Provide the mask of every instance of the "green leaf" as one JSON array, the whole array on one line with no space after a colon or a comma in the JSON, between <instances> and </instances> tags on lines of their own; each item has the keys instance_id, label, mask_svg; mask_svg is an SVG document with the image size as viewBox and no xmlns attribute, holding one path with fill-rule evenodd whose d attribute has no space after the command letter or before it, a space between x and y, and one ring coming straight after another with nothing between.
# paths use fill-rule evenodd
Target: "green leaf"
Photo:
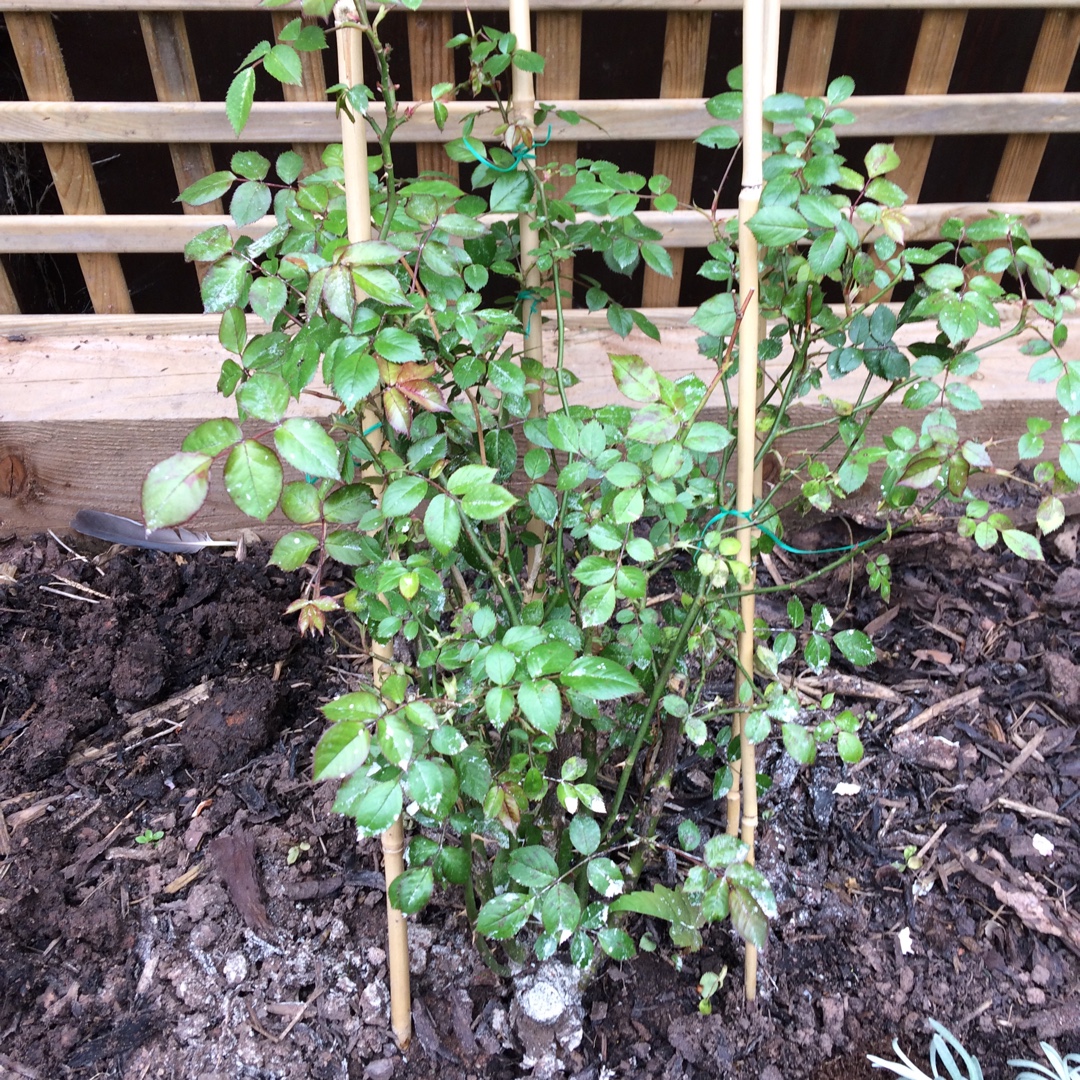
<instances>
[{"instance_id":1,"label":"green leaf","mask_svg":"<svg viewBox=\"0 0 1080 1080\"><path fill-rule=\"evenodd\" d=\"M332 383L335 393L348 410L352 410L372 392L379 384L378 366L374 357L360 348L340 350L335 357L332 370Z\"/></svg>"},{"instance_id":2,"label":"green leaf","mask_svg":"<svg viewBox=\"0 0 1080 1080\"><path fill-rule=\"evenodd\" d=\"M205 501L209 485L209 471L213 458L205 454L181 452L152 467L143 485L141 501L147 529L179 525L194 515Z\"/></svg>"},{"instance_id":3,"label":"green leaf","mask_svg":"<svg viewBox=\"0 0 1080 1080\"><path fill-rule=\"evenodd\" d=\"M459 784L457 775L453 768L444 762L428 759L418 759L412 763L406 775L406 782L412 799L426 812L442 820L449 814L458 798Z\"/></svg>"},{"instance_id":4,"label":"green leaf","mask_svg":"<svg viewBox=\"0 0 1080 1080\"><path fill-rule=\"evenodd\" d=\"M425 514L424 521L425 535L430 543L442 554L448 554L456 545L460 535L461 523L458 509L454 501L445 494L439 493L431 501Z\"/></svg>"},{"instance_id":5,"label":"green leaf","mask_svg":"<svg viewBox=\"0 0 1080 1080\"><path fill-rule=\"evenodd\" d=\"M700 305L690 320L692 324L700 328L704 333L717 338L725 338L733 332L736 322L734 299L732 293L718 293Z\"/></svg>"},{"instance_id":6,"label":"green leaf","mask_svg":"<svg viewBox=\"0 0 1080 1080\"><path fill-rule=\"evenodd\" d=\"M567 882L559 882L545 892L541 907L541 918L546 931L564 940L576 929L581 917L581 904L572 886Z\"/></svg>"},{"instance_id":7,"label":"green leaf","mask_svg":"<svg viewBox=\"0 0 1080 1080\"><path fill-rule=\"evenodd\" d=\"M351 775L365 763L370 749L370 735L366 727L358 721L345 721L336 724L326 731L317 744L314 757L313 778L318 781L331 778L340 779Z\"/></svg>"},{"instance_id":8,"label":"green leaf","mask_svg":"<svg viewBox=\"0 0 1080 1080\"><path fill-rule=\"evenodd\" d=\"M352 720L368 721L377 719L381 712L380 702L376 695L368 691L356 691L340 696L319 707L325 717L333 722Z\"/></svg>"},{"instance_id":9,"label":"green leaf","mask_svg":"<svg viewBox=\"0 0 1080 1080\"><path fill-rule=\"evenodd\" d=\"M796 242L806 236L809 231L806 221L798 211L790 207L776 206L765 206L758 210L750 219L748 224L751 231L760 244L767 247L785 247Z\"/></svg>"},{"instance_id":10,"label":"green leaf","mask_svg":"<svg viewBox=\"0 0 1080 1080\"><path fill-rule=\"evenodd\" d=\"M559 877L559 867L551 853L544 847L537 845L530 845L511 851L507 865L507 872L511 879L527 888L539 890L549 885Z\"/></svg>"},{"instance_id":11,"label":"green leaf","mask_svg":"<svg viewBox=\"0 0 1080 1080\"><path fill-rule=\"evenodd\" d=\"M864 161L867 171L867 176L871 179L885 174L899 167L900 159L892 144L879 144L872 146L865 156Z\"/></svg>"},{"instance_id":12,"label":"green leaf","mask_svg":"<svg viewBox=\"0 0 1080 1080\"><path fill-rule=\"evenodd\" d=\"M1080 442L1065 442L1059 452L1059 463L1063 472L1075 483L1080 484Z\"/></svg>"},{"instance_id":13,"label":"green leaf","mask_svg":"<svg viewBox=\"0 0 1080 1080\"><path fill-rule=\"evenodd\" d=\"M497 730L501 730L509 720L513 712L514 704L514 695L512 691L504 688L493 688L485 695L485 712L489 720Z\"/></svg>"},{"instance_id":14,"label":"green leaf","mask_svg":"<svg viewBox=\"0 0 1080 1080\"><path fill-rule=\"evenodd\" d=\"M834 635L834 642L842 654L855 666L868 666L876 662L877 656L876 651L869 637L862 631L849 628Z\"/></svg>"},{"instance_id":15,"label":"green leaf","mask_svg":"<svg viewBox=\"0 0 1080 1080\"><path fill-rule=\"evenodd\" d=\"M766 946L768 925L766 916L757 902L747 890L737 885L730 885L729 890L729 906L731 922L737 933L746 941L760 949Z\"/></svg>"},{"instance_id":16,"label":"green leaf","mask_svg":"<svg viewBox=\"0 0 1080 1080\"><path fill-rule=\"evenodd\" d=\"M462 511L470 518L481 521L492 521L502 516L517 503L517 499L506 489L500 485L488 483L471 489L461 500Z\"/></svg>"},{"instance_id":17,"label":"green leaf","mask_svg":"<svg viewBox=\"0 0 1080 1080\"><path fill-rule=\"evenodd\" d=\"M522 683L517 692L518 704L528 723L553 739L557 733L562 713L562 699L557 687L549 679L539 679Z\"/></svg>"},{"instance_id":18,"label":"green leaf","mask_svg":"<svg viewBox=\"0 0 1080 1080\"><path fill-rule=\"evenodd\" d=\"M271 204L271 195L269 187L263 182L248 181L238 186L230 202L229 211L237 227L243 227L257 221L268 212Z\"/></svg>"},{"instance_id":19,"label":"green leaf","mask_svg":"<svg viewBox=\"0 0 1080 1080\"><path fill-rule=\"evenodd\" d=\"M622 394L633 401L648 403L658 401L660 396L659 382L655 372L641 356L634 354L622 355L610 354L612 373L616 385Z\"/></svg>"},{"instance_id":20,"label":"green leaf","mask_svg":"<svg viewBox=\"0 0 1080 1080\"><path fill-rule=\"evenodd\" d=\"M379 302L394 307L409 307L408 302L395 275L388 270L376 267L354 268L352 272L354 281L362 292Z\"/></svg>"},{"instance_id":21,"label":"green leaf","mask_svg":"<svg viewBox=\"0 0 1080 1080\"><path fill-rule=\"evenodd\" d=\"M391 482L383 492L381 503L381 508L384 515L390 518L408 517L427 496L429 487L423 477L405 476Z\"/></svg>"},{"instance_id":22,"label":"green leaf","mask_svg":"<svg viewBox=\"0 0 1080 1080\"><path fill-rule=\"evenodd\" d=\"M256 80L253 68L246 68L235 75L231 81L226 94L226 115L236 135L240 135L247 123L253 103Z\"/></svg>"},{"instance_id":23,"label":"green leaf","mask_svg":"<svg viewBox=\"0 0 1080 1080\"><path fill-rule=\"evenodd\" d=\"M810 267L815 273L823 276L834 272L842 266L849 250L846 239L839 231L831 230L824 233L813 241L807 254L807 259Z\"/></svg>"},{"instance_id":24,"label":"green leaf","mask_svg":"<svg viewBox=\"0 0 1080 1080\"><path fill-rule=\"evenodd\" d=\"M187 261L213 262L232 250L233 241L225 225L217 225L201 232L185 245L184 254Z\"/></svg>"},{"instance_id":25,"label":"green leaf","mask_svg":"<svg viewBox=\"0 0 1080 1080\"><path fill-rule=\"evenodd\" d=\"M393 363L419 362L422 358L422 350L419 340L415 335L395 327L387 327L379 332L374 341L374 348L385 359Z\"/></svg>"},{"instance_id":26,"label":"green leaf","mask_svg":"<svg viewBox=\"0 0 1080 1080\"><path fill-rule=\"evenodd\" d=\"M544 70L544 58L537 53L522 49L514 50L512 58L514 66L524 71L536 74L542 74Z\"/></svg>"},{"instance_id":27,"label":"green leaf","mask_svg":"<svg viewBox=\"0 0 1080 1080\"><path fill-rule=\"evenodd\" d=\"M192 206L200 206L218 199L230 189L237 177L230 171L218 171L202 178L190 185L180 193L176 200ZM227 248L232 248L230 242ZM207 235L203 232L200 236Z\"/></svg>"},{"instance_id":28,"label":"green leaf","mask_svg":"<svg viewBox=\"0 0 1080 1080\"><path fill-rule=\"evenodd\" d=\"M599 846L601 836L600 825L583 811L575 815L570 821L569 832L571 843L576 850L586 856L591 855Z\"/></svg>"},{"instance_id":29,"label":"green leaf","mask_svg":"<svg viewBox=\"0 0 1080 1080\"><path fill-rule=\"evenodd\" d=\"M254 375L237 390L236 397L239 406L251 416L272 423L278 423L283 417L289 404L289 390L283 379L279 375L267 372L259 372Z\"/></svg>"},{"instance_id":30,"label":"green leaf","mask_svg":"<svg viewBox=\"0 0 1080 1080\"><path fill-rule=\"evenodd\" d=\"M227 419L206 420L190 432L184 440L181 448L184 452L208 454L212 456L216 456L242 439L243 435L237 424Z\"/></svg>"},{"instance_id":31,"label":"green leaf","mask_svg":"<svg viewBox=\"0 0 1080 1080\"><path fill-rule=\"evenodd\" d=\"M283 481L282 466L276 454L255 440L246 440L233 448L228 457L224 471L225 487L231 499L242 512L264 522L276 507L281 493Z\"/></svg>"},{"instance_id":32,"label":"green leaf","mask_svg":"<svg viewBox=\"0 0 1080 1080\"><path fill-rule=\"evenodd\" d=\"M249 291L249 302L253 311L267 323L272 323L277 315L284 307L287 300L288 292L285 283L279 278L275 276L266 276L256 279L252 284Z\"/></svg>"},{"instance_id":33,"label":"green leaf","mask_svg":"<svg viewBox=\"0 0 1080 1080\"><path fill-rule=\"evenodd\" d=\"M382 782L372 782L366 777L355 774L341 787L333 806L335 812L347 814L354 818L361 837L375 836L385 831L402 814L403 800L400 782L396 779Z\"/></svg>"},{"instance_id":34,"label":"green leaf","mask_svg":"<svg viewBox=\"0 0 1080 1080\"><path fill-rule=\"evenodd\" d=\"M306 474L321 478L341 480L338 464L338 446L322 427L314 420L302 417L294 417L284 421L274 432L274 441L281 456L295 468Z\"/></svg>"},{"instance_id":35,"label":"green leaf","mask_svg":"<svg viewBox=\"0 0 1080 1080\"><path fill-rule=\"evenodd\" d=\"M432 868L428 866L412 867L400 874L389 886L389 900L391 905L404 914L412 914L421 910L428 902L433 891L434 881Z\"/></svg>"},{"instance_id":36,"label":"green leaf","mask_svg":"<svg viewBox=\"0 0 1080 1080\"><path fill-rule=\"evenodd\" d=\"M598 894L606 899L610 899L621 894L625 885L623 877L617 865L609 858L602 857L591 859L588 864L586 874L590 885Z\"/></svg>"},{"instance_id":37,"label":"green leaf","mask_svg":"<svg viewBox=\"0 0 1080 1080\"><path fill-rule=\"evenodd\" d=\"M950 264L941 263L928 268L922 275L924 281L933 290L953 290L963 287L965 279L963 270L958 266Z\"/></svg>"},{"instance_id":38,"label":"green leaf","mask_svg":"<svg viewBox=\"0 0 1080 1080\"><path fill-rule=\"evenodd\" d=\"M586 592L581 599L580 619L583 627L599 626L606 625L613 616L617 597L614 583L595 587Z\"/></svg>"},{"instance_id":39,"label":"green leaf","mask_svg":"<svg viewBox=\"0 0 1080 1080\"><path fill-rule=\"evenodd\" d=\"M514 677L518 661L514 654L499 644L495 644L488 651L484 659L486 674L498 686L503 686L510 682Z\"/></svg>"},{"instance_id":40,"label":"green leaf","mask_svg":"<svg viewBox=\"0 0 1080 1080\"><path fill-rule=\"evenodd\" d=\"M284 84L300 86L302 82L302 63L298 54L295 49L288 45L279 44L272 47L263 60L264 69L274 78Z\"/></svg>"},{"instance_id":41,"label":"green leaf","mask_svg":"<svg viewBox=\"0 0 1080 1080\"><path fill-rule=\"evenodd\" d=\"M833 79L829 84L825 95L830 105L837 105L846 100L854 93L855 83L851 77L846 75Z\"/></svg>"},{"instance_id":42,"label":"green leaf","mask_svg":"<svg viewBox=\"0 0 1080 1080\"><path fill-rule=\"evenodd\" d=\"M1038 540L1033 536L1018 529L1007 528L1001 531L1001 538L1009 549L1015 554L1021 558L1034 561L1043 561L1043 554Z\"/></svg>"},{"instance_id":43,"label":"green leaf","mask_svg":"<svg viewBox=\"0 0 1080 1080\"><path fill-rule=\"evenodd\" d=\"M812 733L799 723L787 722L782 725L782 734L784 746L787 752L794 760L803 765L808 765L813 763L816 757L816 743Z\"/></svg>"},{"instance_id":44,"label":"green leaf","mask_svg":"<svg viewBox=\"0 0 1080 1080\"><path fill-rule=\"evenodd\" d=\"M535 897L514 892L509 892L493 897L484 904L477 916L476 931L482 936L496 940L513 938L529 919L535 903Z\"/></svg>"},{"instance_id":45,"label":"green leaf","mask_svg":"<svg viewBox=\"0 0 1080 1080\"><path fill-rule=\"evenodd\" d=\"M604 927L597 931L596 938L601 949L613 960L622 961L633 959L636 954L636 950L633 940L627 932L619 927Z\"/></svg>"},{"instance_id":46,"label":"green leaf","mask_svg":"<svg viewBox=\"0 0 1080 1080\"><path fill-rule=\"evenodd\" d=\"M645 405L640 409L634 411L627 433L628 438L653 445L664 443L676 437L678 430L678 420L673 410L668 405L658 402Z\"/></svg>"},{"instance_id":47,"label":"green leaf","mask_svg":"<svg viewBox=\"0 0 1080 1080\"><path fill-rule=\"evenodd\" d=\"M595 656L581 657L570 664L560 677L560 681L564 687L601 701L610 700L640 693L641 688L634 676L624 667L609 658Z\"/></svg>"},{"instance_id":48,"label":"green leaf","mask_svg":"<svg viewBox=\"0 0 1080 1080\"><path fill-rule=\"evenodd\" d=\"M318 541L310 533L300 530L287 533L276 542L269 560L271 565L275 565L287 572L295 571L305 564L310 555L318 546Z\"/></svg>"},{"instance_id":49,"label":"green leaf","mask_svg":"<svg viewBox=\"0 0 1080 1080\"><path fill-rule=\"evenodd\" d=\"M201 283L201 292L205 312L222 312L231 307L236 306L242 308L246 305L250 276L248 264L240 257L229 255L212 264Z\"/></svg>"},{"instance_id":50,"label":"green leaf","mask_svg":"<svg viewBox=\"0 0 1080 1080\"><path fill-rule=\"evenodd\" d=\"M525 209L532 191L532 185L528 174L522 170L507 174L501 174L494 182L490 199L490 209L492 213L517 213Z\"/></svg>"},{"instance_id":51,"label":"green leaf","mask_svg":"<svg viewBox=\"0 0 1080 1080\"><path fill-rule=\"evenodd\" d=\"M730 444L734 437L724 425L711 421L698 421L693 424L683 440L684 447L688 450L700 453L718 453Z\"/></svg>"}]
</instances>

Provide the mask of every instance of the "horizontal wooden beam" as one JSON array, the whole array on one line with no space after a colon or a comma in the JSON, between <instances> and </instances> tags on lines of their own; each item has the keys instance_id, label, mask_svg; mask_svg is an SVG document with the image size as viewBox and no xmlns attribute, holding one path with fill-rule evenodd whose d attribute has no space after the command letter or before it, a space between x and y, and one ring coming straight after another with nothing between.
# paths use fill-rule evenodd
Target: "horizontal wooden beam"
<instances>
[{"instance_id":1,"label":"horizontal wooden beam","mask_svg":"<svg viewBox=\"0 0 1080 1080\"><path fill-rule=\"evenodd\" d=\"M940 0L928 2L924 0L784 0L783 8L794 11L848 10L871 9L879 10L976 9L1046 9L1048 0ZM203 11L252 11L257 0L64 0L64 11L118 12ZM613 11L652 10L741 11L743 0L588 0L589 9ZM507 11L508 0L425 0L424 9L430 11L442 10ZM0 11L30 12L55 11L57 0L0 0ZM531 0L532 11L580 11L583 6L582 0ZM1077 0L1056 0L1052 6L1056 8L1070 8L1078 6Z\"/></svg>"},{"instance_id":2,"label":"horizontal wooden beam","mask_svg":"<svg viewBox=\"0 0 1080 1080\"><path fill-rule=\"evenodd\" d=\"M85 143L276 143L341 141L333 102L258 102L240 139L229 124L222 102L19 102L0 102L0 142ZM854 97L844 104L857 118L839 130L843 137L1080 132L1080 93L982 94L868 95ZM596 99L556 102L593 122L574 126L550 115L552 140L692 140L713 123L702 99ZM450 119L443 133L435 125L430 104L418 104L413 118L395 134L402 142L441 142L456 137L464 117L476 111L476 103L449 102ZM475 135L490 140L499 117L490 113L477 121Z\"/></svg>"},{"instance_id":3,"label":"horizontal wooden beam","mask_svg":"<svg viewBox=\"0 0 1080 1080\"><path fill-rule=\"evenodd\" d=\"M274 217L265 217L239 230L227 215L203 215L196 217L177 215L75 215L0 216L0 252L7 254L94 252L143 253L182 252L189 239L211 226L225 225L235 237L242 233L256 239L276 225ZM970 221L987 216L990 210L1017 215L1034 240L1080 238L1080 203L1069 201L1065 202L918 204L904 208L909 221L907 241L914 242L940 238L943 223L952 217ZM688 210L667 214L647 210L638 214L643 223L663 234L662 245L674 249L706 247L714 238L713 225L704 213ZM724 223L737 213L733 209L719 212L717 220Z\"/></svg>"},{"instance_id":4,"label":"horizontal wooden beam","mask_svg":"<svg viewBox=\"0 0 1080 1080\"><path fill-rule=\"evenodd\" d=\"M6 389L0 404L0 459L17 458L18 491L0 493L0 535L65 529L77 509L92 508L138 517L140 485L149 466L176 452L185 434L199 420L232 414L235 407L213 391L224 352L216 341L216 317L56 317L41 319L0 316L0 377ZM610 332L601 313L574 312L567 335L568 366L582 379L572 392L573 401L597 406L622 400L611 381L609 354L637 351L670 379L692 372L708 378L715 369L695 350L696 329L687 324L687 310L663 309L649 313L662 328L662 343L654 343L635 332L627 341ZM1019 354L1020 339L987 348L975 386L985 406L982 412L958 416L962 439L994 432L996 463L1005 469L1015 464L1016 439L1025 431L1028 415L1063 416L1049 385L1026 383L1022 376L1029 362ZM229 505L216 470L210 504L198 519L199 526L224 537L254 524ZM871 439L901 423L912 424L916 414L891 404L877 414ZM860 380L849 377L821 386L834 399L854 400ZM795 423L811 422L826 416L814 393L796 408ZM1071 319L1066 359L1080 359L1080 315ZM319 418L327 413L327 401L310 396L297 405L297 412ZM782 447L788 461L795 462L804 446L792 435ZM277 517L257 531L274 537L289 527ZM766 375L779 373L786 361L782 356L768 365ZM1047 451L1056 452L1054 427L1047 435ZM900 339L912 340L912 327L904 327ZM716 409L706 415L722 418Z\"/></svg>"}]
</instances>

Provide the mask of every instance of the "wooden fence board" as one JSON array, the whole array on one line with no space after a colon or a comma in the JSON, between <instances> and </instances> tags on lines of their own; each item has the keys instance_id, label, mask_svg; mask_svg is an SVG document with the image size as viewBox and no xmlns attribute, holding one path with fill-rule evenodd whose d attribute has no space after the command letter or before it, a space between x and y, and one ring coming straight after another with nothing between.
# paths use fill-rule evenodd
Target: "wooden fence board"
<instances>
[{"instance_id":1,"label":"wooden fence board","mask_svg":"<svg viewBox=\"0 0 1080 1080\"><path fill-rule=\"evenodd\" d=\"M453 35L452 14L447 11L429 12L425 7L408 19L408 35L413 95L419 99L430 97L430 87L440 83L455 83L453 53L444 47ZM447 159L440 147L427 144L417 144L417 172L446 172L456 179L458 175L458 164Z\"/></svg>"},{"instance_id":2,"label":"wooden fence board","mask_svg":"<svg viewBox=\"0 0 1080 1080\"><path fill-rule=\"evenodd\" d=\"M660 98L696 98L702 95L708 57L711 16L706 12L670 12L667 17ZM672 192L683 205L690 202L696 156L695 143L691 140L662 139L657 142L654 157L653 172L670 178ZM672 277L666 278L646 268L644 276L642 304L646 306L661 306L677 304L681 285L684 257L681 249L671 251Z\"/></svg>"},{"instance_id":3,"label":"wooden fence board","mask_svg":"<svg viewBox=\"0 0 1080 1080\"><path fill-rule=\"evenodd\" d=\"M783 85L784 91L807 96L822 96L827 86L839 15L837 10L826 11L800 11L795 13Z\"/></svg>"},{"instance_id":4,"label":"wooden fence board","mask_svg":"<svg viewBox=\"0 0 1080 1080\"><path fill-rule=\"evenodd\" d=\"M213 225L225 225L234 235L263 236L276 222L269 216L238 230L227 216L192 219L178 215L108 215L73 218L62 215L0 216L0 250L7 253L122 252L180 252L196 233ZM989 209L1018 215L1034 240L1071 238L1080 235L1080 205L1075 202L1031 202L1023 203L993 203L917 204L904 208L910 223L906 239L915 243L938 238L945 221L956 216L969 221L986 215ZM704 247L713 240L713 229L708 219L696 211L679 211L669 214L646 210L638 215L644 224L663 233L661 244L668 248ZM718 214L718 221L728 221L736 212L729 209ZM869 232L868 239L873 240L877 234Z\"/></svg>"},{"instance_id":5,"label":"wooden fence board","mask_svg":"<svg viewBox=\"0 0 1080 1080\"><path fill-rule=\"evenodd\" d=\"M76 510L88 507L138 517L140 484L149 466L177 451L185 434L199 420L230 414L234 410L213 389L223 353L214 331L216 320L202 319L207 334L148 339L147 333L114 335L97 329L104 323L120 324L106 318L54 318L51 336L40 336L22 321L23 342L5 342L3 334L15 322L0 316L0 381L16 390L0 401L0 456L15 455L26 468L27 483L14 497L0 496L0 532L64 529ZM1018 375L1030 361L1018 355L1018 340L987 348L977 385L985 410L959 416L961 439L994 430L1002 468L1016 463L1011 453L1031 414L1062 416L1051 386L1024 382ZM573 369L582 380L571 392L573 402L598 405L620 400L610 377L609 351L625 351L628 344L608 330L601 313L575 312L567 334ZM695 352L696 328L686 325L686 311L649 312L664 330L659 346L636 334L631 344L671 379L691 371L708 376L712 366ZM226 502L218 472L213 479L211 503L199 518L200 527L227 535L250 523ZM896 404L880 410L870 437L912 420L912 413ZM832 397L853 399L862 380L850 378L826 384ZM1080 359L1080 316L1072 316L1066 359ZM795 408L795 423L809 422L824 416L812 400ZM327 402L310 397L299 407L306 415L325 416ZM796 434L784 441L783 452L791 459L804 447ZM288 529L289 524L278 518L258 530L271 537ZM176 326L179 320L136 317L145 326ZM787 360L783 356L766 365L766 378L781 371ZM1054 428L1047 435L1048 451L1055 452ZM705 417L721 418L718 410L707 410Z\"/></svg>"},{"instance_id":6,"label":"wooden fence board","mask_svg":"<svg viewBox=\"0 0 1080 1080\"><path fill-rule=\"evenodd\" d=\"M229 124L222 104L213 102L0 102L0 142L219 143L240 147L258 143L284 144L300 140L332 141L341 134L332 103L258 102L242 137L238 139ZM840 131L841 137L1036 133L1042 134L1080 132L1080 93L857 95L846 104L857 120ZM604 100L556 100L557 106L576 111L601 126L588 128L591 141L620 140L693 139L712 123L702 99L638 99ZM440 142L455 137L458 123L477 106L454 101L445 133L437 131L429 105L420 104L413 119L401 129L401 142ZM577 140L581 131L551 115L552 139ZM489 116L478 118L475 134L489 139L497 121Z\"/></svg>"},{"instance_id":7,"label":"wooden fence board","mask_svg":"<svg viewBox=\"0 0 1080 1080\"><path fill-rule=\"evenodd\" d=\"M105 12L160 11L251 11L256 0L63 0L67 10ZM614 11L647 10L740 11L744 0L589 0L589 9ZM845 10L926 10L928 0L785 0L783 7L790 11ZM1046 9L1047 0L961 0L937 0L936 7L962 6L967 9ZM426 0L424 6L427 11L447 10L504 11L508 10L508 0ZM50 12L56 9L57 0L0 0L0 12ZM532 11L581 11L584 0L531 0ZM1080 0L1060 0L1055 6L1062 9L1080 7Z\"/></svg>"},{"instance_id":8,"label":"wooden fence board","mask_svg":"<svg viewBox=\"0 0 1080 1080\"><path fill-rule=\"evenodd\" d=\"M18 302L11 285L6 269L0 264L0 315L9 315L18 314L20 310Z\"/></svg>"},{"instance_id":9,"label":"wooden fence board","mask_svg":"<svg viewBox=\"0 0 1080 1080\"><path fill-rule=\"evenodd\" d=\"M1057 9L1046 12L1024 87L1025 94L1061 90L1066 87L1080 44L1080 10ZM1035 182L1048 140L1048 133L1010 133L991 193L991 199L1022 200L1029 197Z\"/></svg>"},{"instance_id":10,"label":"wooden fence board","mask_svg":"<svg viewBox=\"0 0 1080 1080\"><path fill-rule=\"evenodd\" d=\"M8 15L5 20L28 97L39 102L71 102L72 94L51 17L47 14ZM44 149L64 214L104 214L104 207L87 148L78 141L72 142L45 142ZM130 312L132 308L130 296L118 257L112 254L89 255L80 253L79 260L88 293L96 312Z\"/></svg>"}]
</instances>

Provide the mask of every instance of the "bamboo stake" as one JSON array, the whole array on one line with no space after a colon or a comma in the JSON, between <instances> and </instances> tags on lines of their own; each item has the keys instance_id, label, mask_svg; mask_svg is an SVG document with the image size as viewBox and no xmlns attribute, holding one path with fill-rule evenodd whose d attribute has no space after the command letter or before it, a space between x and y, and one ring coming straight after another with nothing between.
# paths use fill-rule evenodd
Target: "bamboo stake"
<instances>
[{"instance_id":1,"label":"bamboo stake","mask_svg":"<svg viewBox=\"0 0 1080 1080\"><path fill-rule=\"evenodd\" d=\"M744 7L743 34L743 171L739 202L740 304L743 315L739 330L739 360L737 470L736 509L747 516L753 511L756 440L756 408L758 389L758 351L760 323L757 243L747 223L758 209L763 183L762 156L762 112L765 84L767 18L764 0L748 0ZM745 735L746 712L736 714L740 741L740 770L742 774L742 805L741 838L750 846L752 862L757 810L755 748ZM736 680L737 706L750 700L754 657L753 631L755 603L752 577L739 603L742 625L738 642L739 669ZM757 949L747 942L745 954L745 990L748 1001L755 999L757 978ZM740 561L752 568L752 529L740 529Z\"/></svg>"},{"instance_id":2,"label":"bamboo stake","mask_svg":"<svg viewBox=\"0 0 1080 1080\"><path fill-rule=\"evenodd\" d=\"M390 885L404 870L404 834L403 821L401 815L381 836L387 897L388 958L390 989L391 1025L396 1042L401 1049L406 1049L412 1037L408 931L405 916L390 902ZM343 111L341 119L349 243L370 240L372 234L366 138L362 123L354 122ZM334 9L335 23L338 27L337 42L340 81L350 87L363 83L362 35L356 25L357 17L354 0L339 0ZM377 689L382 685L386 668L392 660L392 647L371 641L373 683ZM371 436L372 446L377 449L383 439L377 429ZM371 426L365 417L365 427Z\"/></svg>"},{"instance_id":3,"label":"bamboo stake","mask_svg":"<svg viewBox=\"0 0 1080 1080\"><path fill-rule=\"evenodd\" d=\"M533 216L522 212L519 217L520 259L523 279L522 316L524 327L524 358L543 365L542 324L538 291L542 281L535 253L540 241ZM511 116L514 124L511 144L524 141L531 147L533 143L533 118L536 103L533 74L514 66L512 70L511 99ZM510 0L509 21L510 32L515 36L518 48L532 51L532 41L529 0ZM526 528L537 537L538 543L529 550L527 581L532 584L538 580L546 526L534 516ZM543 389L530 394L530 416L539 416L543 410ZM518 167L527 169L523 160Z\"/></svg>"}]
</instances>

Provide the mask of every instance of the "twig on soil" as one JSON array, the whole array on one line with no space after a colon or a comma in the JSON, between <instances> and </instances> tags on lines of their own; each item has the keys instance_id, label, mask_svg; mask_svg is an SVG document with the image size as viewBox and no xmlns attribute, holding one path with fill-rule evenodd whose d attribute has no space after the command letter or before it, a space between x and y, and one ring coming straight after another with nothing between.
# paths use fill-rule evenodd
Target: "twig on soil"
<instances>
[{"instance_id":1,"label":"twig on soil","mask_svg":"<svg viewBox=\"0 0 1080 1080\"><path fill-rule=\"evenodd\" d=\"M990 797L982 812L988 809L993 796L1006 785L1032 756L1038 748L1046 734L1046 729L1042 728L1034 735L1005 770L1003 774L991 788L988 793Z\"/></svg>"},{"instance_id":2,"label":"twig on soil","mask_svg":"<svg viewBox=\"0 0 1080 1080\"><path fill-rule=\"evenodd\" d=\"M981 687L975 687L936 703L896 729L892 734L897 735L916 730L932 720L954 709L977 702L981 696L982 691Z\"/></svg>"},{"instance_id":3,"label":"twig on soil","mask_svg":"<svg viewBox=\"0 0 1080 1080\"><path fill-rule=\"evenodd\" d=\"M1000 806L1004 809L1011 810L1032 818L1044 818L1065 826L1072 825L1071 820L1064 816L1021 802L1003 797L998 797L995 801L996 805Z\"/></svg>"},{"instance_id":4,"label":"twig on soil","mask_svg":"<svg viewBox=\"0 0 1080 1080\"><path fill-rule=\"evenodd\" d=\"M63 541L50 529L47 534L63 549L79 561L90 563L88 557L72 548ZM100 576L104 576L104 570L95 563L91 563Z\"/></svg>"},{"instance_id":5,"label":"twig on soil","mask_svg":"<svg viewBox=\"0 0 1080 1080\"><path fill-rule=\"evenodd\" d=\"M38 590L74 600L77 600L95 605L99 604L100 600L95 599L91 597L80 595L49 587L50 586L40 585Z\"/></svg>"}]
</instances>

